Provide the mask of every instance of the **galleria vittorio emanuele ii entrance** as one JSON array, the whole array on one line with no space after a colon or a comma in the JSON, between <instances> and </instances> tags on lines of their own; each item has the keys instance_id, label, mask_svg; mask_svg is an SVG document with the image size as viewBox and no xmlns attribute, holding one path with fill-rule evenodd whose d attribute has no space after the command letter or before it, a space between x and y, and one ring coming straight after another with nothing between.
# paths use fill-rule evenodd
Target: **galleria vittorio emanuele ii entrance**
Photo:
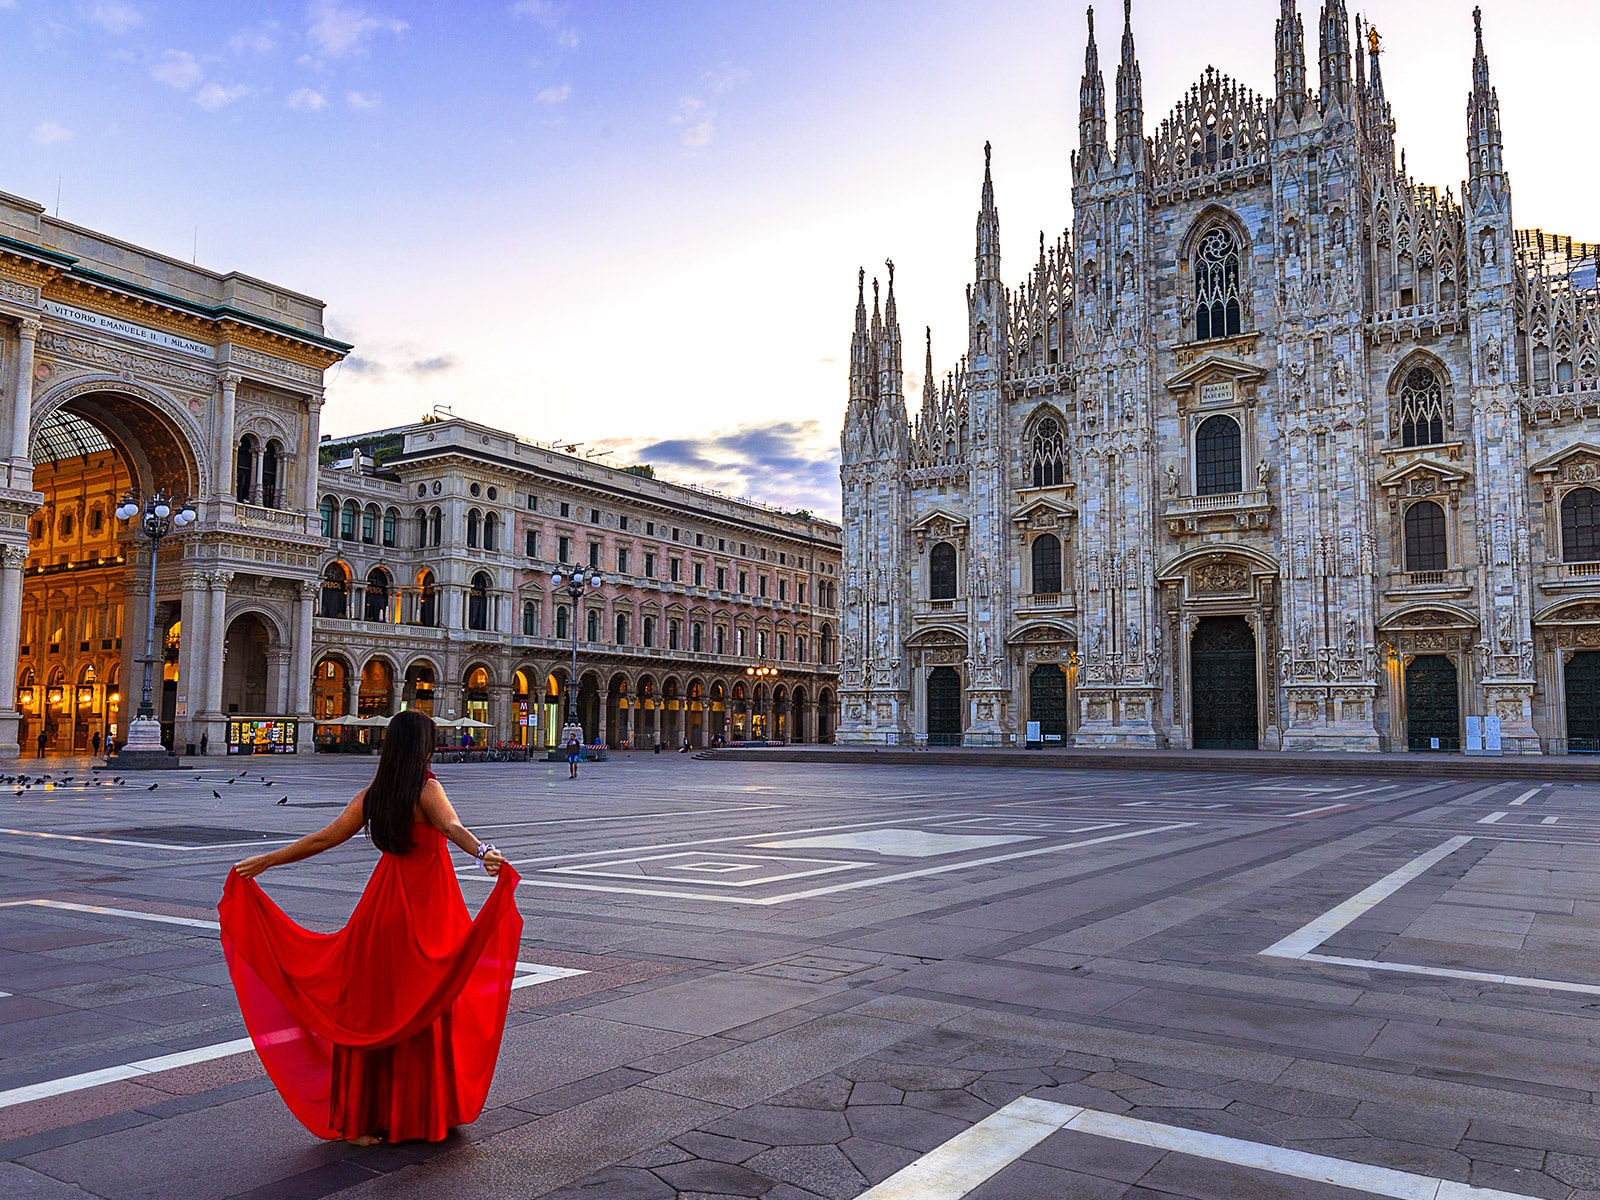
<instances>
[{"instance_id":1,"label":"galleria vittorio emanuele ii entrance","mask_svg":"<svg viewBox=\"0 0 1600 1200\"><path fill-rule=\"evenodd\" d=\"M0 198L0 394L0 452L0 678L17 682L0 694L0 755L86 754L121 743L145 696L145 633L151 617L151 541L116 513L124 501L189 503L197 518L161 541L154 577L153 644L148 702L168 748L221 754L242 738L290 749L309 734L311 625L317 560L306 545L324 371L346 348L322 335L320 302L237 275L223 276L126 247L49 218L34 204Z\"/></svg>"}]
</instances>

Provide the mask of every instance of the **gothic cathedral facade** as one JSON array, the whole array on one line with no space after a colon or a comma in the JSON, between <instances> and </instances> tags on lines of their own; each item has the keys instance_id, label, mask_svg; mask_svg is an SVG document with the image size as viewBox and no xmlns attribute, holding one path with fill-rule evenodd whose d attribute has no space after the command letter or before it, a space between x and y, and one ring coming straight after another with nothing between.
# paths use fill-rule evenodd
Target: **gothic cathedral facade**
<instances>
[{"instance_id":1,"label":"gothic cathedral facade","mask_svg":"<svg viewBox=\"0 0 1600 1200\"><path fill-rule=\"evenodd\" d=\"M1467 177L1459 195L1414 182L1397 150L1376 30L1351 29L1344 0L1324 0L1319 16L1319 89L1309 89L1304 31L1295 0L1282 0L1271 99L1209 68L1169 115L1149 132L1127 6L1111 118L1090 17L1072 190L1073 227L1040 248L1020 287L1002 283L998 212L986 145L965 355L940 385L934 377L930 334L920 412L907 416L892 263L883 300L859 278L842 449L844 593L840 741L1345 750L1462 749L1495 737L1507 752L1600 751L1600 303L1594 246L1514 225L1497 102L1479 25L1467 113Z\"/></svg>"}]
</instances>

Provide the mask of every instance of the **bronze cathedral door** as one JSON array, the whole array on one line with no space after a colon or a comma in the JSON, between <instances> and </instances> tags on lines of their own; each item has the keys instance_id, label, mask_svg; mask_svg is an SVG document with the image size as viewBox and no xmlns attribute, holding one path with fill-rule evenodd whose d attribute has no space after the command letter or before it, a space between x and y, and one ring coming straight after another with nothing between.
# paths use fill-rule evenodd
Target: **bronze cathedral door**
<instances>
[{"instance_id":1,"label":"bronze cathedral door","mask_svg":"<svg viewBox=\"0 0 1600 1200\"><path fill-rule=\"evenodd\" d=\"M1194 749L1258 749L1259 743L1257 704L1256 651L1254 634L1244 617L1201 617L1191 640L1191 690Z\"/></svg>"}]
</instances>

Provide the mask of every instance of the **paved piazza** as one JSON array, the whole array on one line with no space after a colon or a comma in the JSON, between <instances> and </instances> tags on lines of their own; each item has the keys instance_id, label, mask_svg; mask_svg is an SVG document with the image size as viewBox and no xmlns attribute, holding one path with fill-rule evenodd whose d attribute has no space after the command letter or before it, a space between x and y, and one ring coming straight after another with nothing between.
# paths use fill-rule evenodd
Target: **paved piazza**
<instances>
[{"instance_id":1,"label":"paved piazza","mask_svg":"<svg viewBox=\"0 0 1600 1200\"><path fill-rule=\"evenodd\" d=\"M505 849L522 871L526 941L496 1082L483 1118L442 1144L356 1149L315 1141L290 1118L248 1048L217 944L214 907L227 866L253 846L278 844L327 820L371 770L369 759L252 760L112 784L109 774L6 790L0 849L0 1194L19 1197L519 1197L972 1200L1299 1197L1600 1197L1600 1138L1593 1098L1600 1051L1600 785L1369 778L740 763L641 755L590 766L571 784L563 764L444 766L439 773L470 826ZM360 838L319 860L268 873L266 888L298 920L330 928L349 913L374 856ZM475 907L488 885L462 865L463 887Z\"/></svg>"}]
</instances>

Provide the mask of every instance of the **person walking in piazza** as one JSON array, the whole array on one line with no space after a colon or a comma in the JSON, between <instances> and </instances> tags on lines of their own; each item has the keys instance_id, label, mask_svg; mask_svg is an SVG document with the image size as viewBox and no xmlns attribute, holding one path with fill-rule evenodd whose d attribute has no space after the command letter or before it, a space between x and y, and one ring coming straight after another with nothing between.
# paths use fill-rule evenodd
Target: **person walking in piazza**
<instances>
[{"instance_id":1,"label":"person walking in piazza","mask_svg":"<svg viewBox=\"0 0 1600 1200\"><path fill-rule=\"evenodd\" d=\"M245 858L229 872L218 908L223 949L247 1029L269 1076L294 1116L315 1136L369 1146L377 1141L442 1140L453 1126L472 1122L482 1111L498 1056L523 929L513 893L520 877L492 845L481 843L467 830L429 767L436 742L433 721L416 710L406 710L389 724L373 779L328 826L278 850ZM255 881L266 870L305 859L342 844L363 828L381 854L347 925L332 934L307 931L286 916ZM496 884L475 919L470 917L451 863L448 841L478 859Z\"/></svg>"},{"instance_id":2,"label":"person walking in piazza","mask_svg":"<svg viewBox=\"0 0 1600 1200\"><path fill-rule=\"evenodd\" d=\"M96 730L92 737L92 752L95 757L99 757L102 738L100 732Z\"/></svg>"},{"instance_id":3,"label":"person walking in piazza","mask_svg":"<svg viewBox=\"0 0 1600 1200\"><path fill-rule=\"evenodd\" d=\"M569 779L576 779L578 775L578 765L581 754L581 745L578 738L574 735L570 735L566 744L567 759L569 766Z\"/></svg>"}]
</instances>

